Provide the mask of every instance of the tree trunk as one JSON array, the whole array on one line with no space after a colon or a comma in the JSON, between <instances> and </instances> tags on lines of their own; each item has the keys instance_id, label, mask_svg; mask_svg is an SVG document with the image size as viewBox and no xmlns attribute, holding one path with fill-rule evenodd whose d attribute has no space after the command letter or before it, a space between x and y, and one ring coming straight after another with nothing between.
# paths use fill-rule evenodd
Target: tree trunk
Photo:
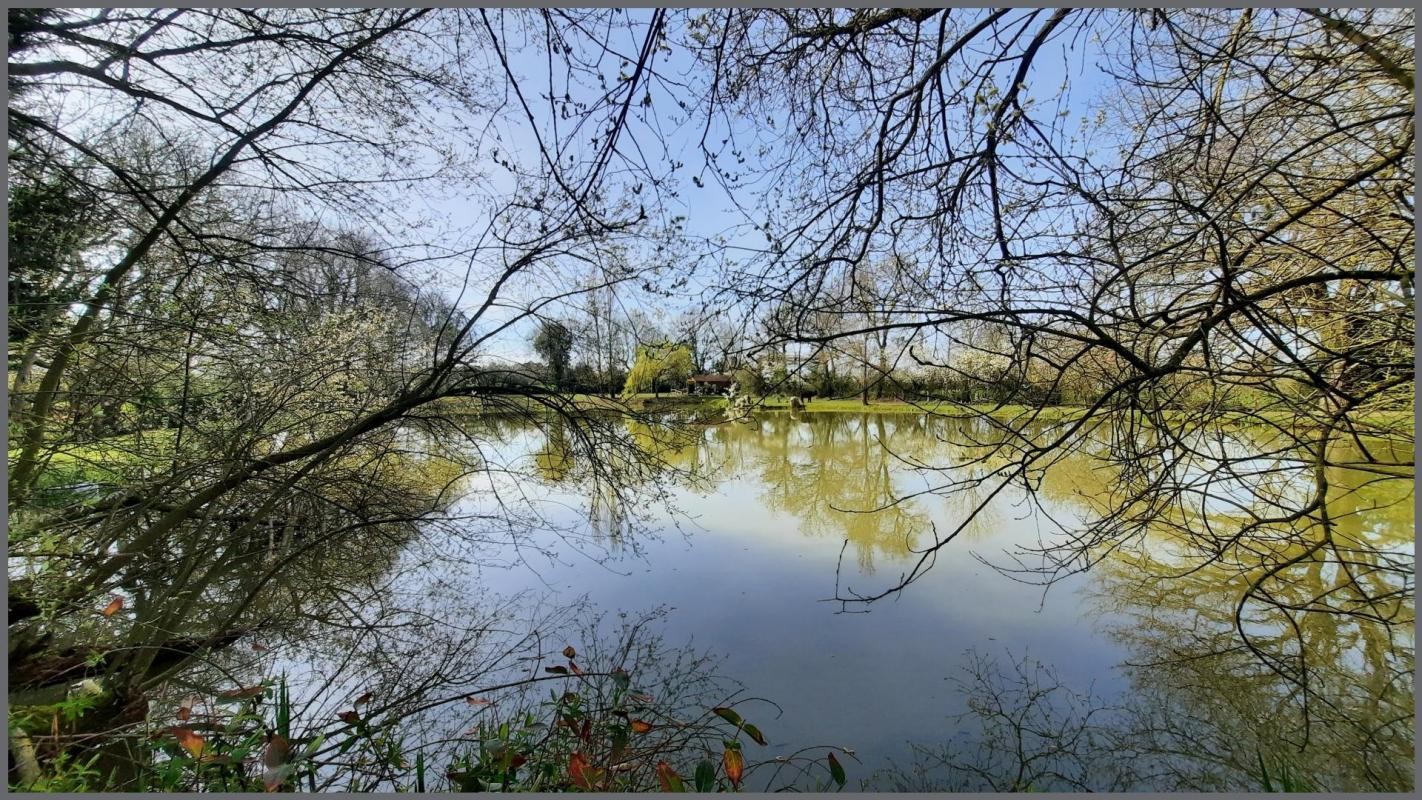
<instances>
[{"instance_id":1,"label":"tree trunk","mask_svg":"<svg viewBox=\"0 0 1422 800\"><path fill-rule=\"evenodd\" d=\"M868 340L866 336L864 343L864 351L861 363L861 405L865 406L869 406L868 356Z\"/></svg>"},{"instance_id":2,"label":"tree trunk","mask_svg":"<svg viewBox=\"0 0 1422 800\"><path fill-rule=\"evenodd\" d=\"M38 358L41 344L37 341L27 349L17 370L10 389L9 408L9 414L11 418L22 416L29 406L28 393L23 391L32 381L32 370Z\"/></svg>"}]
</instances>

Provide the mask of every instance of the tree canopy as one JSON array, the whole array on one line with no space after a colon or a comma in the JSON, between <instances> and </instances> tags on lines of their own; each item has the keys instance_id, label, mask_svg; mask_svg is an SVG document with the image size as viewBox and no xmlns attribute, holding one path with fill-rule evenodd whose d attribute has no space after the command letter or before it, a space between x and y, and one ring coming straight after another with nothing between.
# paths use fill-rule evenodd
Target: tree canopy
<instances>
[{"instance_id":1,"label":"tree canopy","mask_svg":"<svg viewBox=\"0 0 1422 800\"><path fill-rule=\"evenodd\" d=\"M682 387L694 368L691 351L686 344L664 342L655 344L642 345L637 348L635 361L628 373L624 389L625 394L650 391L659 392L671 387Z\"/></svg>"},{"instance_id":2,"label":"tree canopy","mask_svg":"<svg viewBox=\"0 0 1422 800\"><path fill-rule=\"evenodd\" d=\"M563 388L568 371L574 342L573 335L565 325L556 321L546 321L541 323L538 332L533 341L533 348L544 360L551 369L554 388Z\"/></svg>"},{"instance_id":3,"label":"tree canopy","mask_svg":"<svg viewBox=\"0 0 1422 800\"><path fill-rule=\"evenodd\" d=\"M330 624L350 593L430 529L480 544L537 530L537 513L493 490L503 514L456 521L459 486L511 470L484 451L504 414L524 419L549 437L544 471L584 481L600 504L646 508L671 464L623 425L638 409L612 398L594 415L575 391L663 392L707 365L765 378L767 394L807 385L824 396L902 397L978 423L961 434L972 461L915 461L930 493L963 499L965 511L882 586L834 589L844 608L903 592L1008 489L1039 490L1047 468L1082 458L1117 478L1061 532L996 564L1013 576L1050 583L1167 535L1179 548L1172 574L1218 573L1237 592L1232 631L1207 645L1218 659L1246 653L1276 677L1308 730L1336 679L1304 658L1311 619L1342 619L1397 666L1411 663L1413 556L1379 544L1329 509L1354 493L1340 469L1410 489L1415 391L1415 19L1408 9L200 9L21 9L9 11L9 466L11 690L50 697L87 670L104 676L110 721L122 722L174 676L264 627ZM467 658L473 627L452 635L426 677ZM1322 570L1337 578L1323 594L1298 596L1303 573ZM1233 424L1265 431L1248 449L1225 432ZM551 370L551 385L529 374L529 343ZM339 558L374 541L388 546L364 563Z\"/></svg>"}]
</instances>

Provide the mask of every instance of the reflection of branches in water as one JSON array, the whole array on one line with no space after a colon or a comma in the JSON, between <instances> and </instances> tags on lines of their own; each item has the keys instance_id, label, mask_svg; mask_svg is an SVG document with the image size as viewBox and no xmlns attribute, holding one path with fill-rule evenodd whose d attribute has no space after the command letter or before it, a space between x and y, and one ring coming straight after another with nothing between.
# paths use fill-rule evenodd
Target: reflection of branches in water
<instances>
[{"instance_id":1,"label":"reflection of branches in water","mask_svg":"<svg viewBox=\"0 0 1422 800\"><path fill-rule=\"evenodd\" d=\"M1130 447L1144 457L1134 461L1116 459L1118 428L1098 425L1098 433L1052 454L1047 468L1033 479L1022 464L994 450L990 423L973 424L939 426L962 455L962 464L941 470L948 480L928 490L962 499L978 491L964 517L970 519L1007 498L1005 479L988 488L984 476L998 481L1004 468L1026 483L1025 501L1050 523L1038 544L1009 553L1010 563L992 565L1011 577L1047 585L1100 564L1132 563L1144 578L1188 577L1204 569L1231 593L1212 597L1212 607L1233 608L1231 647L1241 647L1289 685L1303 714L1301 731L1305 741L1313 729L1310 702L1326 702L1315 689L1306 638L1322 639L1345 618L1378 648L1387 648L1412 625L1412 554L1405 542L1411 531L1410 453L1376 440L1365 449L1325 438L1306 446L1275 431L1208 424L1134 428ZM938 549L965 531L962 525L940 533L898 585L876 595L837 591L837 599L863 602L894 593L930 568ZM1049 442L1062 434L1045 428L1035 438ZM909 492L895 499L899 502L918 496ZM1148 549L1151 559L1132 555Z\"/></svg>"},{"instance_id":2,"label":"reflection of branches in water","mask_svg":"<svg viewBox=\"0 0 1422 800\"><path fill-rule=\"evenodd\" d=\"M1335 790L1409 791L1413 785L1413 702L1410 649L1380 650L1382 640L1368 640L1363 627L1350 636L1347 618L1335 619L1333 628L1313 630L1308 657L1315 675L1314 732L1306 738L1290 692L1235 637L1228 607L1216 598L1231 591L1215 574L1199 573L1185 592L1178 581L1138 580L1139 567L1122 565L1111 571L1098 597L1110 610L1131 615L1111 621L1110 634L1133 649L1132 691L1116 704L1063 684L1050 667L1023 656L1005 670L992 658L973 651L958 683L969 708L957 721L969 724L957 741L938 746L916 742L914 763L873 776L880 788L915 791L1014 790L1222 791L1262 789L1265 775L1292 774L1296 785Z\"/></svg>"},{"instance_id":3,"label":"reflection of branches in water","mask_svg":"<svg viewBox=\"0 0 1422 800\"><path fill-rule=\"evenodd\" d=\"M1385 673L1382 655L1410 666L1412 560L1410 549L1398 547L1410 528L1410 488L1395 480L1378 480L1344 466L1349 455L1339 452L1313 466L1310 481L1278 479L1289 474L1291 454L1271 458L1237 453L1249 447L1230 441L1235 453L1222 449L1217 459L1250 462L1249 473L1227 482L1219 470L1205 472L1195 508L1145 511L1128 506L1117 514L1123 523L1150 532L1137 546L1126 548L1119 539L1107 567L1113 586L1148 587L1158 602L1138 605L1168 613L1184 608L1190 615L1185 629L1200 632L1200 622L1208 619L1207 642L1181 643L1190 652L1234 653L1240 649L1283 681L1286 697L1300 713L1297 743L1302 747L1317 730L1314 721L1332 719L1336 677L1333 665L1352 648ZM1309 495L1307 514L1275 512L1291 493ZM1230 501L1241 492L1255 498L1276 497L1275 507ZM1177 595L1194 596L1189 605L1169 601ZM1133 579L1122 576L1126 569L1135 569Z\"/></svg>"},{"instance_id":4,"label":"reflection of branches in water","mask_svg":"<svg viewBox=\"0 0 1422 800\"><path fill-rule=\"evenodd\" d=\"M907 505L881 509L896 492L892 463L881 445L891 434L883 417L836 415L829 419L812 416L803 427L809 434L805 447L788 450L781 459L765 458L759 472L767 489L766 496L777 501L770 507L795 515L803 533L814 535L832 533L839 535L854 546L861 571L872 575L876 551L896 559L912 548L915 537L928 525L924 512ZM772 424L791 425L790 420L776 419Z\"/></svg>"},{"instance_id":5,"label":"reflection of branches in water","mask_svg":"<svg viewBox=\"0 0 1422 800\"><path fill-rule=\"evenodd\" d=\"M1080 694L1063 685L1050 667L1027 657L1013 660L1011 672L1003 672L996 660L971 650L961 678L955 679L969 709L955 719L958 723L975 722L975 730L961 734L958 741L938 747L914 744L915 759L911 768L892 767L872 779L895 791L1124 791L1137 787L1140 777L1133 771L1134 763L1115 750L1113 726L1121 709L1106 705L1089 691Z\"/></svg>"},{"instance_id":6,"label":"reflection of branches in water","mask_svg":"<svg viewBox=\"0 0 1422 800\"><path fill-rule=\"evenodd\" d=\"M581 605L542 612L517 602L479 608L447 593L428 595L423 602L392 603L390 587L369 598L375 605L355 610L345 628L332 618L306 638L290 640L263 653L233 654L209 670L199 670L159 699L158 709L175 710L186 693L209 698L235 674L252 684L255 676L282 674L293 692L292 741L324 741L313 757L317 772L310 790L394 789L409 777L409 765L419 753L437 776L445 773L436 767L476 748L501 723L547 716L547 696L575 690L588 710L607 706L619 671L628 674L634 692L650 692L640 714L663 725L637 743L669 759L705 752L721 735L712 729L709 708L745 700L733 684L715 674L717 662L706 655L666 645L654 631L660 612L610 625ZM401 754L400 760L350 759L343 745L354 732L354 723L339 718L352 711L359 712L364 738L392 741ZM545 665L567 663L562 649L574 645L582 676L548 675ZM623 778L654 787L653 762L635 764ZM206 702L197 704L193 724L202 725L216 710ZM158 714L150 724L161 730L165 714Z\"/></svg>"},{"instance_id":7,"label":"reflection of branches in water","mask_svg":"<svg viewBox=\"0 0 1422 800\"><path fill-rule=\"evenodd\" d=\"M510 430L504 435L509 444L501 462L515 463L521 454L532 453L533 471L521 475L558 490L557 496L542 501L584 505L593 532L616 546L656 534L640 523L652 505L670 509L670 489L713 490L719 481L754 475L760 481L762 502L768 507L794 516L802 532L808 535L839 535L854 543L862 570L872 574L875 553L898 558L911 551L918 537L932 526L928 510L897 501L905 477L913 477L898 456L928 457L923 449L937 446L933 439L921 437L923 421L914 417L839 414L812 415L798 421L784 414L763 414L750 424L680 427L643 419L627 422L625 440L643 454L636 477L624 476L617 483L599 481L584 468L588 457L576 453L566 429L554 424L539 435ZM526 480L510 480L502 490L519 492L517 509L539 505ZM552 519L541 516L528 522L544 532L558 530L567 537L590 530L581 520L574 529L561 529ZM957 514L960 498L943 499L945 514ZM600 452L604 470L617 461ZM628 487L644 489L640 497Z\"/></svg>"},{"instance_id":8,"label":"reflection of branches in water","mask_svg":"<svg viewBox=\"0 0 1422 800\"><path fill-rule=\"evenodd\" d=\"M560 542L591 561L604 562L609 552L625 548L639 554L642 540L658 535L647 521L656 511L674 511L674 489L701 481L700 466L684 457L688 447L700 437L700 431L654 413L634 413L630 409L623 413L588 413L531 420L520 415L502 421L495 437L468 440L487 465L482 479L460 499L460 507L511 521L504 531L507 547L487 549L484 558L512 557L529 564L531 556L559 559L552 545ZM574 521L559 521L570 510Z\"/></svg>"},{"instance_id":9,"label":"reflection of branches in water","mask_svg":"<svg viewBox=\"0 0 1422 800\"><path fill-rule=\"evenodd\" d=\"M1397 768L1410 762L1410 743L1393 742L1389 752L1372 752L1379 743L1355 730L1317 742L1304 752L1282 746L1277 734L1290 726L1254 703L1270 694L1271 685L1243 679L1221 664L1201 659L1180 661L1168 672L1137 672L1136 692L1118 704L1061 683L1052 668L1023 656L1004 671L995 659L973 651L959 683L969 709L955 719L963 727L956 741L935 745L915 743L912 763L883 770L870 778L871 785L893 791L1249 791L1264 788L1267 775L1289 775L1295 789L1406 791L1413 785L1410 771Z\"/></svg>"},{"instance_id":10,"label":"reflection of branches in water","mask_svg":"<svg viewBox=\"0 0 1422 800\"><path fill-rule=\"evenodd\" d=\"M922 447L912 418L891 418L884 415L808 415L801 421L774 414L761 416L755 429L727 431L723 440L728 448L733 442L751 440L752 446L741 445L750 453L732 467L742 472L755 468L762 486L762 501L770 508L794 515L802 532L812 535L838 534L854 545L861 572L873 574L875 553L898 559L911 552L917 540L932 524L928 511L909 502L897 502L907 472L896 458L895 451Z\"/></svg>"},{"instance_id":11,"label":"reflection of branches in water","mask_svg":"<svg viewBox=\"0 0 1422 800\"><path fill-rule=\"evenodd\" d=\"M1143 551L1109 563L1094 594L1099 607L1115 616L1109 633L1133 651L1131 675L1143 708L1152 708L1138 722L1159 750L1179 749L1196 742L1227 775L1251 774L1257 767L1255 752L1281 751L1300 763L1310 764L1315 784L1337 788L1368 787L1383 790L1411 787L1414 652L1409 639L1362 615L1297 612L1287 618L1280 609L1303 609L1310 600L1330 594L1344 578L1319 560L1278 585L1272 604L1252 612L1247 620L1248 648L1240 640L1235 602L1241 586L1258 580L1228 564L1197 569L1184 576L1160 578L1171 566L1154 562L1148 549ZM1275 664L1260 661L1262 651L1283 664L1307 665L1306 681L1278 681Z\"/></svg>"}]
</instances>

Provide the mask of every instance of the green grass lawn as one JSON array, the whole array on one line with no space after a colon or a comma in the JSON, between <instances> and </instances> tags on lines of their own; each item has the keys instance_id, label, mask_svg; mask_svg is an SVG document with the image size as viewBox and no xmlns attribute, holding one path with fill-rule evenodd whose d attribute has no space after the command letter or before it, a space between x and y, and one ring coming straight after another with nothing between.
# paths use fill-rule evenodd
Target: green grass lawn
<instances>
[{"instance_id":1,"label":"green grass lawn","mask_svg":"<svg viewBox=\"0 0 1422 800\"><path fill-rule=\"evenodd\" d=\"M1041 420L1057 420L1069 418L1082 412L1080 408L1069 406L1054 406L1037 408L1016 404L998 406L993 404L963 404L939 401L914 402L894 400L875 400L866 405L858 398L844 398L822 399L812 399L805 407L805 411L813 412L902 413L932 413L947 416L970 416L986 413L995 417L1012 418L1035 413ZM789 409L790 397L770 396L757 401L757 407L769 410Z\"/></svg>"},{"instance_id":2,"label":"green grass lawn","mask_svg":"<svg viewBox=\"0 0 1422 800\"><path fill-rule=\"evenodd\" d=\"M872 400L867 406L857 397L812 399L804 408L809 413L931 414L950 417L967 417L987 415L995 419L1052 423L1069 421L1085 414L1085 407L1067 405L1035 407L1020 404L962 403L931 401ZM627 397L608 398L603 396L579 394L573 396L573 402L582 409L634 410L712 412L725 408L726 398L716 395L691 395L680 393L642 393ZM1301 423L1289 410L1226 411L1217 418L1220 422L1290 426ZM1414 416L1411 409L1373 411L1353 416L1355 422L1391 432L1412 430ZM790 396L773 395L756 399L753 409L759 411L787 411L791 406ZM1183 408L1177 411L1165 410L1164 419L1189 420L1194 412ZM460 401L473 413L478 413L477 401Z\"/></svg>"},{"instance_id":3,"label":"green grass lawn","mask_svg":"<svg viewBox=\"0 0 1422 800\"><path fill-rule=\"evenodd\" d=\"M158 469L171 462L176 431L169 429L155 429L87 442L59 444L49 451L42 452L40 457L44 460L33 485L43 495L60 502L78 487L123 485L131 479L136 471ZM11 466L19 456L20 449L12 446L7 451L7 461Z\"/></svg>"},{"instance_id":4,"label":"green grass lawn","mask_svg":"<svg viewBox=\"0 0 1422 800\"><path fill-rule=\"evenodd\" d=\"M812 399L804 408L809 412L843 412L883 414L926 413L952 417L966 417L984 415L1003 420L1030 419L1043 422L1061 422L1078 418L1087 412L1085 407L1067 405L1035 407L1018 404L960 403L936 401L910 402L894 400L876 400L866 405L858 398ZM1373 411L1353 416L1355 422L1378 428L1411 430L1415 416L1411 409ZM1297 424L1298 420L1292 411L1267 410L1226 412L1218 418L1223 422L1289 425ZM786 396L770 396L757 401L755 408L765 410L786 410L790 408L790 398ZM1167 410L1162 414L1167 420L1172 418L1187 419L1195 412L1183 409L1176 411Z\"/></svg>"}]
</instances>

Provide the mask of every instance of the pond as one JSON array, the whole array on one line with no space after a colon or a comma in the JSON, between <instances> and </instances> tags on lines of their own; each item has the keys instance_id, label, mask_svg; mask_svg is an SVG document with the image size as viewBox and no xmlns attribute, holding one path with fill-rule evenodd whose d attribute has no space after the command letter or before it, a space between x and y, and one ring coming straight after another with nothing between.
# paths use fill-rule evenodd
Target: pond
<instances>
[{"instance_id":1,"label":"pond","mask_svg":"<svg viewBox=\"0 0 1422 800\"><path fill-rule=\"evenodd\" d=\"M823 744L851 748L851 789L993 788L960 769L963 762L1000 770L999 754L974 749L1005 734L1018 746L1047 750L1051 736L1021 734L1022 723L1040 718L1061 738L1088 729L1031 788L1067 788L1061 774L1092 773L1093 788L1258 788L1255 764L1303 764L1325 752L1335 767L1314 770L1315 779L1342 789L1411 781L1411 607L1398 610L1405 628L1390 639L1357 620L1316 613L1300 637L1309 658L1314 722L1302 719L1298 691L1233 639L1241 576L1209 565L1164 581L1173 544L1162 534L1045 587L1036 574L1003 571L1086 516L1109 491L1114 473L1079 457L1051 465L1030 493L1020 486L997 495L905 590L868 605L834 601L853 592L877 594L910 573L933 538L956 529L991 486L945 494L925 493L945 476L913 468L924 463L984 471L964 441L992 439L980 422L912 415L763 413L746 422L706 425L661 454L670 464L699 477L660 485L668 502L645 507L634 531L614 503L597 502L557 436L528 428L507 431L489 459L527 469L492 474L455 506L460 513L497 513L491 492L530 500L546 529L588 532L540 552L510 552L446 581L456 590L536 597L549 604L582 600L605 613L631 615L664 607L659 629L665 640L722 655L719 672L738 681L752 701L740 707L764 732L769 744L750 755L765 758ZM1332 512L1372 557L1413 563L1411 482L1340 475L1334 481L1347 486ZM1031 690L1051 688L1034 709L993 715L989 695L1025 703ZM1327 596L1336 576L1323 566L1295 582L1302 592ZM1238 623L1263 639L1276 623L1265 613ZM1360 561L1354 569L1391 577L1390 570ZM1180 761L1182 748L1202 757Z\"/></svg>"},{"instance_id":2,"label":"pond","mask_svg":"<svg viewBox=\"0 0 1422 800\"><path fill-rule=\"evenodd\" d=\"M606 415L468 415L392 432L380 447L343 457L328 502L288 505L264 528L236 515L195 524L120 570L118 592L77 623L72 642L109 636L153 644L20 660L32 678L11 695L29 737L92 739L99 766L123 786L339 789L573 788L587 768L606 771L585 785L655 789L662 759L687 777L703 762L714 785L728 735L745 747L745 788L826 788L842 762L850 789L893 790L1410 790L1413 779L1413 470L1410 449L1367 439L1312 452L1281 427L1127 428L1118 417L1004 485L1018 454L1061 433L1070 421L1010 429L992 421L911 414L775 412L731 421ZM268 781L255 754L280 742L301 749ZM1129 460L1101 457L1123 429L1152 454ZM144 677L142 691L98 682L127 671ZM21 626L20 649L44 652L44 639Z\"/></svg>"}]
</instances>

